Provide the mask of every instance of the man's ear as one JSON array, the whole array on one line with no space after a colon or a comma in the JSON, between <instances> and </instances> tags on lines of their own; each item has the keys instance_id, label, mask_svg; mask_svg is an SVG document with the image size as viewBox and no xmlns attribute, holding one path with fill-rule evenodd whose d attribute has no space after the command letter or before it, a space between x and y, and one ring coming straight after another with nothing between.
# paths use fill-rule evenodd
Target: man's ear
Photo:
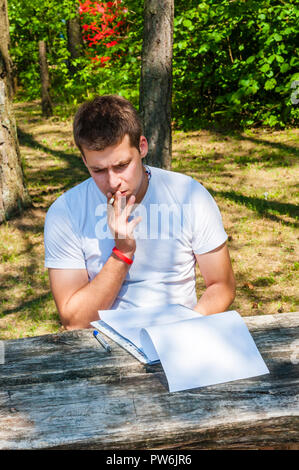
<instances>
[{"instance_id":1,"label":"man's ear","mask_svg":"<svg viewBox=\"0 0 299 470\"><path fill-rule=\"evenodd\" d=\"M87 163L83 150L80 150L82 159L84 164L85 164L86 168L87 167Z\"/></svg>"},{"instance_id":2,"label":"man's ear","mask_svg":"<svg viewBox=\"0 0 299 470\"><path fill-rule=\"evenodd\" d=\"M148 144L147 140L145 136L141 136L140 139L140 143L139 145L141 158L143 158L147 155L148 151Z\"/></svg>"}]
</instances>

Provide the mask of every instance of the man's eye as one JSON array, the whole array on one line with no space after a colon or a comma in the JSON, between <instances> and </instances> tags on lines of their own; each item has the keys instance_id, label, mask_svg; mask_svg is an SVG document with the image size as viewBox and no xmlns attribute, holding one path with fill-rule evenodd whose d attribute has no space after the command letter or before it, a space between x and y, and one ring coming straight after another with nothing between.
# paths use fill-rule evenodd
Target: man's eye
<instances>
[{"instance_id":1,"label":"man's eye","mask_svg":"<svg viewBox=\"0 0 299 470\"><path fill-rule=\"evenodd\" d=\"M98 170L93 170L94 173L99 173L104 171L101 169L96 169Z\"/></svg>"},{"instance_id":2,"label":"man's eye","mask_svg":"<svg viewBox=\"0 0 299 470\"><path fill-rule=\"evenodd\" d=\"M127 166L129 164L127 163L123 163L125 164L121 164L116 167L118 168L123 168Z\"/></svg>"}]
</instances>

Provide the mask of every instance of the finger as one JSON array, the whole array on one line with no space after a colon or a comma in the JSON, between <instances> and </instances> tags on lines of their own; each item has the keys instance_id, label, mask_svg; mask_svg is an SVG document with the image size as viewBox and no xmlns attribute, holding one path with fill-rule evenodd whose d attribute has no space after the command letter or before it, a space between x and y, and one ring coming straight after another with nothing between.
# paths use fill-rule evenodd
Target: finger
<instances>
[{"instance_id":1,"label":"finger","mask_svg":"<svg viewBox=\"0 0 299 470\"><path fill-rule=\"evenodd\" d=\"M137 225L141 222L142 218L141 216L134 218L133 220L128 223L129 231L129 233L133 233L133 232Z\"/></svg>"},{"instance_id":2,"label":"finger","mask_svg":"<svg viewBox=\"0 0 299 470\"><path fill-rule=\"evenodd\" d=\"M114 201L112 203L112 198L114 199L113 194L110 192L109 191L106 195L107 199L107 214L110 218L114 212L114 210L113 205Z\"/></svg>"},{"instance_id":3,"label":"finger","mask_svg":"<svg viewBox=\"0 0 299 470\"><path fill-rule=\"evenodd\" d=\"M115 214L117 214L117 216L120 212L120 195L121 195L120 191L116 191L113 196L115 201L113 206L115 210Z\"/></svg>"},{"instance_id":4,"label":"finger","mask_svg":"<svg viewBox=\"0 0 299 470\"><path fill-rule=\"evenodd\" d=\"M112 193L110 192L109 191L106 195L108 204L112 206L114 202L115 199Z\"/></svg>"},{"instance_id":5,"label":"finger","mask_svg":"<svg viewBox=\"0 0 299 470\"><path fill-rule=\"evenodd\" d=\"M136 199L134 195L131 195L128 201L126 209L126 214L127 220L131 214L136 207L135 201Z\"/></svg>"},{"instance_id":6,"label":"finger","mask_svg":"<svg viewBox=\"0 0 299 470\"><path fill-rule=\"evenodd\" d=\"M136 198L134 194L133 194L129 197L128 202L128 204L133 205L135 202Z\"/></svg>"},{"instance_id":7,"label":"finger","mask_svg":"<svg viewBox=\"0 0 299 470\"><path fill-rule=\"evenodd\" d=\"M126 198L125 196L120 196L120 207L122 214L123 212L126 208L127 203Z\"/></svg>"},{"instance_id":8,"label":"finger","mask_svg":"<svg viewBox=\"0 0 299 470\"><path fill-rule=\"evenodd\" d=\"M116 212L118 216L125 214L126 205L127 205L125 196L122 196L120 191L117 191L115 194L116 200L115 208L116 206Z\"/></svg>"}]
</instances>

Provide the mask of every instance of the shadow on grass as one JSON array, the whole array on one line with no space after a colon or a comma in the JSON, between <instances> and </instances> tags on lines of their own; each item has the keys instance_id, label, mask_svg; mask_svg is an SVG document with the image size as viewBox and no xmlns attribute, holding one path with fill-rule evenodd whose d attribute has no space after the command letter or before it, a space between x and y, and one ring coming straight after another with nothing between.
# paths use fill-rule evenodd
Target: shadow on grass
<instances>
[{"instance_id":1,"label":"shadow on grass","mask_svg":"<svg viewBox=\"0 0 299 470\"><path fill-rule=\"evenodd\" d=\"M53 298L50 291L43 285L41 293L33 295L37 290L41 291L41 278L38 274L41 268L41 264L40 255L34 252L34 246L28 238L24 236L25 244L25 249L20 254L26 252L28 256L28 264L24 273L22 268L20 274L16 276L8 272L2 276L1 281L0 291L4 297L8 300L13 297L14 288L18 285L24 290L23 298L17 301L13 307L6 306L2 303L0 317L4 317L9 315L18 313L24 315L30 320L40 322L44 317L44 304ZM45 153L67 163L67 167L59 168L59 161L56 166L43 169L42 171L27 171L27 178L30 178L31 196L34 202L38 201L43 195L47 195L67 190L84 180L90 176L80 157L74 154L49 148L35 140L32 135L18 128L19 144ZM42 234L43 230L43 224L38 217L30 223L25 222L21 217L16 217L14 223L15 227L22 233ZM59 321L59 317L57 312L57 321ZM25 292L28 288L29 292Z\"/></svg>"},{"instance_id":2,"label":"shadow on grass","mask_svg":"<svg viewBox=\"0 0 299 470\"><path fill-rule=\"evenodd\" d=\"M1 316L7 315L15 313L20 313L24 311L30 312L29 317L33 318L40 319L39 314L40 310L43 308L44 302L45 302L52 299L52 294L51 292L47 292L42 294L35 298L27 301L22 301L21 305L17 306L18 307L9 308L3 311ZM58 318L58 314L57 312L57 316Z\"/></svg>"},{"instance_id":3,"label":"shadow on grass","mask_svg":"<svg viewBox=\"0 0 299 470\"><path fill-rule=\"evenodd\" d=\"M18 275L12 274L8 272L1 277L1 282L0 291L2 300L8 300L13 299L13 292L16 287L20 288L25 291L21 299L16 302L14 307L6 307L2 304L0 311L0 318L16 313L20 314L24 313L27 318L39 323L45 318L44 309L45 302L53 298L48 286L47 292L45 292L46 286L42 281L42 276L38 275L41 265L41 260L39 255L34 252L34 246L29 239L24 237L26 245L25 249L21 251L18 255L26 253L28 261L28 265L20 271ZM23 233L33 232L34 234L43 232L43 225L33 223L33 225L23 224L21 219L16 219L15 227ZM36 295L37 290L44 291Z\"/></svg>"},{"instance_id":4,"label":"shadow on grass","mask_svg":"<svg viewBox=\"0 0 299 470\"><path fill-rule=\"evenodd\" d=\"M236 140L245 140L261 145L265 145L270 148L273 149L281 151L288 154L294 158L299 157L299 149L296 147L286 144L278 142L275 142L259 138L252 136L245 135L242 133L235 133L231 136Z\"/></svg>"},{"instance_id":5,"label":"shadow on grass","mask_svg":"<svg viewBox=\"0 0 299 470\"><path fill-rule=\"evenodd\" d=\"M26 266L16 265L18 271L17 275L10 273L9 266L7 271L3 273L1 278L0 293L0 299L4 301L0 307L0 319L13 314L20 314L22 319L27 319L38 324L50 318L57 318L57 327L60 328L58 312L56 310L56 315L51 313L49 318L48 311L45 311L45 303L52 299L53 300L48 281L46 281L46 273L41 271L41 258L39 253L35 252L35 244L28 237L29 232L39 236L43 231L43 225L38 217L34 221L34 212L32 212L32 223L24 223L22 218L16 218L14 222L14 227L24 234L23 239L25 243L24 249L18 252L17 256L21 256L26 253ZM21 293L21 297L15 300L15 292L16 288ZM5 304L7 300L8 305ZM11 306L12 301L14 305Z\"/></svg>"},{"instance_id":6,"label":"shadow on grass","mask_svg":"<svg viewBox=\"0 0 299 470\"><path fill-rule=\"evenodd\" d=\"M265 148L261 148L244 150L245 154L243 155L235 155L224 156L215 152L212 153L203 157L197 156L191 156L192 152L188 151L186 152L186 156L191 157L191 169L195 170L201 168L212 171L219 171L224 163L214 162L218 159L225 161L232 161L240 165L253 164L258 163L268 168L283 167L290 167L294 165L298 162L299 154L299 148L288 144L268 140L252 136L245 135L240 131L223 132L209 129L210 133L216 136L215 142L220 141L228 140L228 137L237 141L248 141L260 146L267 147ZM198 136L198 130L194 135L194 136ZM186 137L190 136L190 132ZM207 162L209 166L205 166Z\"/></svg>"},{"instance_id":7,"label":"shadow on grass","mask_svg":"<svg viewBox=\"0 0 299 470\"><path fill-rule=\"evenodd\" d=\"M299 208L296 204L282 203L275 201L270 201L263 199L255 197L245 196L241 194L234 191L216 191L211 188L206 186L206 189L216 198L218 197L230 200L238 204L243 205L252 210L261 216L267 218L271 220L294 228L299 226L298 217L299 219ZM279 214L291 217L294 221L287 221L275 214L275 212Z\"/></svg>"},{"instance_id":8,"label":"shadow on grass","mask_svg":"<svg viewBox=\"0 0 299 470\"><path fill-rule=\"evenodd\" d=\"M61 185L59 190L67 190L90 176L81 158L73 153L67 153L64 151L54 150L40 143L33 138L31 134L29 134L18 128L18 136L20 144L34 149L38 149L48 154L67 162L69 168L53 168L43 169L42 174L40 171L34 172L30 172L30 179L33 184L41 182L51 184L57 184ZM46 192L51 192L51 187Z\"/></svg>"}]
</instances>

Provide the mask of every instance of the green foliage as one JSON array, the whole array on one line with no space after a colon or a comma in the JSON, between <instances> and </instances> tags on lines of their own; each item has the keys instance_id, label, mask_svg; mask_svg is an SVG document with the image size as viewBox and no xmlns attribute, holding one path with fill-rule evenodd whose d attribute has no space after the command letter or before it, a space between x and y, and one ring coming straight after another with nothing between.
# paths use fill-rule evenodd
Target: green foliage
<instances>
[{"instance_id":1,"label":"green foliage","mask_svg":"<svg viewBox=\"0 0 299 470\"><path fill-rule=\"evenodd\" d=\"M65 26L63 22L63 17L59 10L53 16L53 9L57 6L53 0L49 0L48 4L34 0L27 2L24 0L8 0L8 7L10 24L11 50L11 54L17 74L18 84L23 88L21 94L24 98L30 100L40 97L39 59L38 50L38 41L43 40L47 41L48 57L51 57L50 64L50 68L57 60L60 54L65 54L66 51L57 50L57 43L59 36L64 34Z\"/></svg>"},{"instance_id":2,"label":"green foliage","mask_svg":"<svg viewBox=\"0 0 299 470\"><path fill-rule=\"evenodd\" d=\"M298 35L298 12L295 0L282 1L278 0L213 0L193 1L189 9L185 9L185 2L177 0L174 33L174 115L178 127L206 126L216 122L245 126L261 125L283 127L288 123L294 125L299 113L291 99L292 90L291 85L296 78L295 74L299 64L293 39Z\"/></svg>"},{"instance_id":3,"label":"green foliage","mask_svg":"<svg viewBox=\"0 0 299 470\"><path fill-rule=\"evenodd\" d=\"M125 96L137 105L138 101L140 66L140 54L142 42L142 7L134 4L138 2L126 2L129 27L120 43L108 50L113 59L108 63L102 64L91 60L92 56L99 53L99 48L90 49L86 42L83 48L83 52L80 58L72 60L68 49L67 26L67 21L78 14L79 3L72 0L51 0L46 3L34 0L29 3L25 0L9 0L9 12L11 44L11 54L16 71L19 89L17 99L30 100L40 98L40 88L38 46L38 41L42 39L46 41L51 87L50 93L53 100L57 105L59 114L63 114L63 110L69 109L69 105L76 105L95 94L110 93L117 93ZM76 66L76 73L71 73L71 65Z\"/></svg>"},{"instance_id":4,"label":"green foliage","mask_svg":"<svg viewBox=\"0 0 299 470\"><path fill-rule=\"evenodd\" d=\"M299 80L298 63L294 39L298 34L298 13L295 0L199 0L175 1L173 80L173 119L177 128L189 128L219 125L249 127L260 125L274 127L295 126L299 114L298 107L291 97L293 92L298 99L299 94L292 86ZM126 17L127 25L122 31L121 42L108 49L103 44L92 49L86 42L81 58L71 61L67 45L67 20L78 14L78 2L71 0L50 0L46 2L35 0L8 0L12 48L11 53L16 69L20 92L17 97L29 100L40 97L40 87L38 57L38 40L43 38L47 42L51 84L50 94L62 114L64 107L74 106L97 93L120 93L138 106L139 83L141 60L143 13L142 2L135 0L123 1L128 10ZM92 54L110 55L109 61L102 63L91 60ZM76 65L76 73L70 73L70 64Z\"/></svg>"}]
</instances>

